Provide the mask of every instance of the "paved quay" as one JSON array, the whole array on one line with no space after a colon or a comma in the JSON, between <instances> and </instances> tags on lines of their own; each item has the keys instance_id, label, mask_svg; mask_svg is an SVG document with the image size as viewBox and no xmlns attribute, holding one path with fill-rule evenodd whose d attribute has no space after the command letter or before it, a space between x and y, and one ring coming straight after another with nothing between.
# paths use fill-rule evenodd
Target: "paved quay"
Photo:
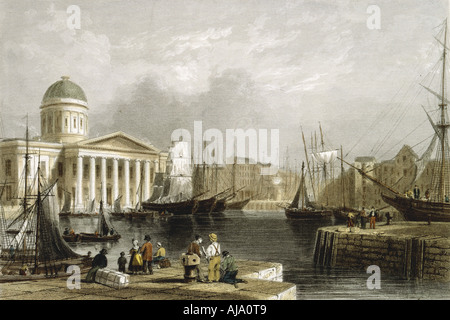
<instances>
[{"instance_id":1,"label":"paved quay","mask_svg":"<svg viewBox=\"0 0 450 320\"><path fill-rule=\"evenodd\" d=\"M296 286L291 283L278 281L282 275L282 265L278 263L238 260L239 269L238 278L246 279L248 283L239 283L237 289L233 285L222 283L205 283L201 282L185 283L184 278L184 269L179 261L172 261L172 267L161 269L154 269L154 275L130 275L130 284L122 289L114 289L100 284L83 282L85 274L81 275L80 289L68 289L68 282L69 274L65 277L0 283L0 300L296 300ZM206 265L202 265L202 272L206 274Z\"/></svg>"},{"instance_id":2,"label":"paved quay","mask_svg":"<svg viewBox=\"0 0 450 320\"><path fill-rule=\"evenodd\" d=\"M319 266L353 268L365 269L369 266L374 265L380 267L385 272L398 276L404 279L421 279L445 281L450 281L450 223L444 222L433 222L429 224L425 222L398 222L390 225L384 224L377 225L375 229L346 228L337 226L324 227L317 229L314 256L314 265Z\"/></svg>"}]
</instances>

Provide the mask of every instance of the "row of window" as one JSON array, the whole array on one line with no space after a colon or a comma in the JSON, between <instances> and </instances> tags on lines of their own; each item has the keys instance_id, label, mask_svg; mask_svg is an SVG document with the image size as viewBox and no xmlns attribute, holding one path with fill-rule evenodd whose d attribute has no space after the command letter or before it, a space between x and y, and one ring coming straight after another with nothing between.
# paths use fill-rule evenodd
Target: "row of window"
<instances>
[{"instance_id":1,"label":"row of window","mask_svg":"<svg viewBox=\"0 0 450 320\"><path fill-rule=\"evenodd\" d=\"M60 120L61 121L60 115L57 115L55 125L53 122L53 118L52 113L42 115L42 129L43 133L58 133L62 131ZM66 116L64 119L64 132L83 133L84 127L86 127L87 132L87 125L84 125L84 117L77 115L71 117L72 119L71 127L69 127L69 121L70 117ZM55 127L55 130L52 128ZM79 129L78 127L79 122Z\"/></svg>"}]
</instances>

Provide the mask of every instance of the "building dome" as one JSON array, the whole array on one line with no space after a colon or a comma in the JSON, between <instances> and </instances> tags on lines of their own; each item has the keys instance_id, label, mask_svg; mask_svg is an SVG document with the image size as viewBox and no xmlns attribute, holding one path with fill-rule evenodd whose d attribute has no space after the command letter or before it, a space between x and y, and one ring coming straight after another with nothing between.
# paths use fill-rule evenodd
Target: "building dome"
<instances>
[{"instance_id":1,"label":"building dome","mask_svg":"<svg viewBox=\"0 0 450 320\"><path fill-rule=\"evenodd\" d=\"M74 143L88 138L88 105L86 96L81 87L69 80L69 77L63 75L62 79L52 84L44 94L40 108L41 110L41 136L44 141L67 143Z\"/></svg>"},{"instance_id":2,"label":"building dome","mask_svg":"<svg viewBox=\"0 0 450 320\"><path fill-rule=\"evenodd\" d=\"M87 105L87 99L85 94L81 87L69 80L69 76L63 76L62 79L54 83L48 88L43 97L42 101L42 105L47 105L55 103L66 102L77 102L83 105Z\"/></svg>"}]
</instances>

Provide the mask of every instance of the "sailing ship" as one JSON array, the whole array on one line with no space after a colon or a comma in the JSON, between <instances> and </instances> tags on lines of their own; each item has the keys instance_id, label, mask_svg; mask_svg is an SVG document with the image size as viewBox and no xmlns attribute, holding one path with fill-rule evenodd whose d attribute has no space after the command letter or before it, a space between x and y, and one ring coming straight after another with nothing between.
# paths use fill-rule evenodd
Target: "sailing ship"
<instances>
[{"instance_id":1,"label":"sailing ship","mask_svg":"<svg viewBox=\"0 0 450 320\"><path fill-rule=\"evenodd\" d=\"M289 206L285 208L285 214L287 218L302 219L320 219L329 217L333 214L331 210L323 209L316 209L309 200L309 198L307 194L305 177L304 170L305 169L304 162L302 162L301 177L300 183L297 191L293 200Z\"/></svg>"},{"instance_id":2,"label":"sailing ship","mask_svg":"<svg viewBox=\"0 0 450 320\"><path fill-rule=\"evenodd\" d=\"M448 120L447 107L449 101L446 96L447 50L447 18L443 24L442 32L444 37L443 41L436 39L442 47L442 54L441 59L442 63L441 76L437 77L440 82L440 87L441 93L421 84L421 86L438 99L438 106L439 113L437 121L433 121L432 117L428 114L423 106L422 106L434 131L434 135L429 146L424 153L418 160L418 171L416 175L416 180L425 169L425 165L432 159L433 152L435 154L433 172L431 179L429 194L428 198L415 199L402 194L375 181L376 182L390 191L386 194L380 194L383 200L403 214L406 220L417 221L441 221L450 222L450 204L447 197L450 193L450 180L449 176L450 162L450 156L448 140L448 128L450 124Z\"/></svg>"},{"instance_id":3,"label":"sailing ship","mask_svg":"<svg viewBox=\"0 0 450 320\"><path fill-rule=\"evenodd\" d=\"M167 175L161 174L159 178L163 181L155 181L154 193L150 199L141 203L144 210L156 211L160 213L171 213L175 215L184 214L194 214L198 208L198 203L197 196L193 196L192 172L189 146L187 142L181 140L174 142L170 150L170 154L166 169Z\"/></svg>"},{"instance_id":4,"label":"sailing ship","mask_svg":"<svg viewBox=\"0 0 450 320\"><path fill-rule=\"evenodd\" d=\"M64 240L60 232L58 215L59 207L54 195L54 189L57 181L48 185L41 175L40 162L40 156L37 162L37 172L33 183L28 183L29 166L28 162L32 159L29 152L28 126L27 124L26 135L26 145L23 187L24 192L19 211L12 217L11 222L7 221L2 205L1 210L0 224L3 248L8 248L9 254L3 254L0 260L2 276L0 281L14 281L18 273L23 272L19 277L23 280L28 276L32 279L40 278L46 276L57 276L60 270L65 275L65 269L70 265L78 265L83 268L83 257L72 250ZM29 274L24 271L28 270Z\"/></svg>"},{"instance_id":5,"label":"sailing ship","mask_svg":"<svg viewBox=\"0 0 450 320\"><path fill-rule=\"evenodd\" d=\"M198 198L198 205L196 213L209 213L216 212L216 205L220 202L221 198L220 198L224 191L218 193L218 184L219 180L218 175L218 169L217 165L214 165L214 171L210 173L209 166L208 169L205 163L200 167L200 165L196 165L194 168L193 180L193 184L194 192L202 196ZM214 186L215 194L211 196L208 187L208 179L210 174L214 181Z\"/></svg>"}]
</instances>

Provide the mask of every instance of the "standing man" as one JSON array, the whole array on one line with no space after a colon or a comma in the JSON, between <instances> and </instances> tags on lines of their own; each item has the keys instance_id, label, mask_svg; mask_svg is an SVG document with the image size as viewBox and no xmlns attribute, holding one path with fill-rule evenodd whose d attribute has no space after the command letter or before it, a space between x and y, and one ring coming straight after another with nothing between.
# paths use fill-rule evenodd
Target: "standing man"
<instances>
[{"instance_id":1,"label":"standing man","mask_svg":"<svg viewBox=\"0 0 450 320\"><path fill-rule=\"evenodd\" d=\"M202 257L202 253L200 249L200 246L203 241L201 236L196 234L194 242L193 240L188 247L187 254L195 254L200 258ZM196 266L197 280L198 281L204 281L201 270L201 267L200 263Z\"/></svg>"},{"instance_id":2,"label":"standing man","mask_svg":"<svg viewBox=\"0 0 450 320\"><path fill-rule=\"evenodd\" d=\"M376 211L373 206L372 206L371 210L369 214L370 225L369 228L371 229L375 229L376 215Z\"/></svg>"},{"instance_id":3,"label":"standing man","mask_svg":"<svg viewBox=\"0 0 450 320\"><path fill-rule=\"evenodd\" d=\"M147 274L153 274L152 263L153 256L152 251L152 246L151 241L150 243L151 238L149 235L145 235L144 240L145 242L140 249L140 253L142 254L143 266L143 272Z\"/></svg>"},{"instance_id":4,"label":"standing man","mask_svg":"<svg viewBox=\"0 0 450 320\"><path fill-rule=\"evenodd\" d=\"M211 243L208 247L206 251L206 257L209 261L208 272L208 281L211 282L218 282L220 279L220 264L221 260L220 255L220 245L217 241L217 235L213 233L209 234L209 239Z\"/></svg>"}]
</instances>

